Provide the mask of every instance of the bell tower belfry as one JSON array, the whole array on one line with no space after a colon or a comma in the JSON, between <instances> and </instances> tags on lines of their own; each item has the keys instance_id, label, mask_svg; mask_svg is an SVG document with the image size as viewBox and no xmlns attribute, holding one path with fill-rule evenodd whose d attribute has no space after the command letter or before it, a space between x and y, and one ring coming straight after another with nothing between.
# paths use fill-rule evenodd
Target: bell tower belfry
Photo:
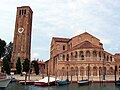
<instances>
[{"instance_id":1,"label":"bell tower belfry","mask_svg":"<svg viewBox=\"0 0 120 90\"><path fill-rule=\"evenodd\" d=\"M18 59L18 57L20 57L21 63L22 63L25 58L29 58L27 59L30 60L31 52L31 42L32 26L32 16L33 12L31 8L28 6L24 6L20 7L17 7L16 19L15 26L14 37L13 46L13 50L11 60L13 68L14 67L16 67L16 63Z\"/></svg>"}]
</instances>

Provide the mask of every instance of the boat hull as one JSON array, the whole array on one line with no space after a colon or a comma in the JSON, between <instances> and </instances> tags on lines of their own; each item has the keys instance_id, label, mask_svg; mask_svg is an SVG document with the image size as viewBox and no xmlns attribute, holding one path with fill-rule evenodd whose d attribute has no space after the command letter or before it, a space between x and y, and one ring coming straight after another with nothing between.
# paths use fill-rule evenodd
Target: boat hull
<instances>
[{"instance_id":1,"label":"boat hull","mask_svg":"<svg viewBox=\"0 0 120 90\"><path fill-rule=\"evenodd\" d=\"M27 82L23 81L19 81L20 84L25 85L34 85L34 81L25 81Z\"/></svg>"},{"instance_id":2,"label":"boat hull","mask_svg":"<svg viewBox=\"0 0 120 90\"><path fill-rule=\"evenodd\" d=\"M117 82L116 80L116 85L119 86L120 86L120 80L118 80Z\"/></svg>"},{"instance_id":3,"label":"boat hull","mask_svg":"<svg viewBox=\"0 0 120 90\"><path fill-rule=\"evenodd\" d=\"M51 82L48 83L50 84L43 82L35 82L34 85L39 86L44 86L55 85L55 81Z\"/></svg>"},{"instance_id":4,"label":"boat hull","mask_svg":"<svg viewBox=\"0 0 120 90\"><path fill-rule=\"evenodd\" d=\"M69 81L57 81L57 85L66 85L70 83Z\"/></svg>"},{"instance_id":5,"label":"boat hull","mask_svg":"<svg viewBox=\"0 0 120 90\"><path fill-rule=\"evenodd\" d=\"M12 79L0 79L0 87L2 88L3 87L7 87L11 80Z\"/></svg>"},{"instance_id":6,"label":"boat hull","mask_svg":"<svg viewBox=\"0 0 120 90\"><path fill-rule=\"evenodd\" d=\"M78 81L78 84L81 86L88 85L92 83L91 81L83 80L84 81L80 80L82 81Z\"/></svg>"}]
</instances>

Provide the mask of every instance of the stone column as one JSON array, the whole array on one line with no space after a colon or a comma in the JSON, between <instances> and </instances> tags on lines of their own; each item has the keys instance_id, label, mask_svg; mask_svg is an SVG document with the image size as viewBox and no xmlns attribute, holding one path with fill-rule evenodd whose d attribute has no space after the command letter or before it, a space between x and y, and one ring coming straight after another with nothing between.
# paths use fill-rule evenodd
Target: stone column
<instances>
[{"instance_id":1,"label":"stone column","mask_svg":"<svg viewBox=\"0 0 120 90\"><path fill-rule=\"evenodd\" d=\"M99 61L99 52L97 50L97 61Z\"/></svg>"},{"instance_id":2,"label":"stone column","mask_svg":"<svg viewBox=\"0 0 120 90\"><path fill-rule=\"evenodd\" d=\"M86 60L86 52L87 51L83 50L84 60Z\"/></svg>"},{"instance_id":3,"label":"stone column","mask_svg":"<svg viewBox=\"0 0 120 90\"><path fill-rule=\"evenodd\" d=\"M93 51L91 49L90 54L90 58L92 62L93 60L93 52L92 54Z\"/></svg>"}]
</instances>

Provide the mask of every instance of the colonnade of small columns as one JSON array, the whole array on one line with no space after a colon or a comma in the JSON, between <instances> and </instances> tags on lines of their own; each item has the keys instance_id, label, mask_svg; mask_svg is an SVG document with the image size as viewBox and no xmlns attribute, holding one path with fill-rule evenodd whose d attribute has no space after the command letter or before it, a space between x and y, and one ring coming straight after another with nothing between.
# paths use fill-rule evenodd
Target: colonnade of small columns
<instances>
[{"instance_id":1,"label":"colonnade of small columns","mask_svg":"<svg viewBox=\"0 0 120 90\"><path fill-rule=\"evenodd\" d=\"M89 76L99 76L103 75L103 69L106 75L114 75L114 66L108 67L104 67L104 70L102 66L99 67L95 66L91 66L90 65L89 70L88 69L88 66L84 67L86 66L80 66L82 67L77 68L79 67L72 67L66 68L68 67L62 67L62 68L57 70L57 74L60 76L66 76L67 75L67 71L69 76L71 75L74 76L76 75L81 76L88 76L88 72L89 71Z\"/></svg>"},{"instance_id":2,"label":"colonnade of small columns","mask_svg":"<svg viewBox=\"0 0 120 90\"><path fill-rule=\"evenodd\" d=\"M82 50L77 50L62 54L59 55L59 59L57 60L66 61L71 61L78 60L76 61L83 60L87 60L98 61L102 60L101 61L103 60L112 62L113 60L114 62L114 59L112 55L104 52L105 51L94 50L90 50L84 49Z\"/></svg>"}]
</instances>

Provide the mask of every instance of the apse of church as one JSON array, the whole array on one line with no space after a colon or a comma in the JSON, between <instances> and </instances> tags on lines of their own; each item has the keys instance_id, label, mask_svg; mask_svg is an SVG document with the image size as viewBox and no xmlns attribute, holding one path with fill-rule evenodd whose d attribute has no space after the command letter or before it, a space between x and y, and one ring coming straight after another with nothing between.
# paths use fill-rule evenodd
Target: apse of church
<instances>
[{"instance_id":1,"label":"apse of church","mask_svg":"<svg viewBox=\"0 0 120 90\"><path fill-rule=\"evenodd\" d=\"M105 72L105 74L108 75L113 75L114 73L115 62L114 59L113 55L109 53L104 50L103 45L98 38L97 38L90 34L86 32L85 32L81 34L76 36L69 39L70 38L65 38L53 37L51 43L50 53L49 70L50 73L55 75L56 73L59 76L64 75L62 76L66 76L68 73L69 77L71 75L76 75L76 74L80 76L88 76L88 66L89 68L89 75L92 76L98 76L103 74L103 69ZM103 68L104 66L104 69Z\"/></svg>"}]
</instances>

